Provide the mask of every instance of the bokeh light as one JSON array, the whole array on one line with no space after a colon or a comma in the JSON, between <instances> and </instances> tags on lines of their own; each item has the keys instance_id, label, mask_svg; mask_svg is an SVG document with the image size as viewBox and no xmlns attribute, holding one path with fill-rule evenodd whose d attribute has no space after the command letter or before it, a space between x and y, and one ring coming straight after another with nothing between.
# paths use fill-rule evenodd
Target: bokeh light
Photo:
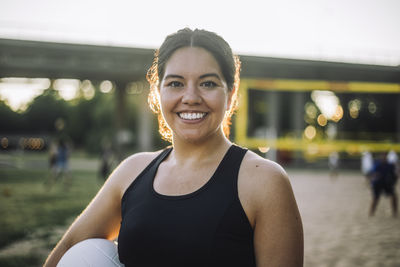
<instances>
[{"instance_id":1,"label":"bokeh light","mask_svg":"<svg viewBox=\"0 0 400 267\"><path fill-rule=\"evenodd\" d=\"M354 119L358 118L360 109L361 109L361 101L359 99L356 99L349 101L348 106L350 117Z\"/></svg>"},{"instance_id":2,"label":"bokeh light","mask_svg":"<svg viewBox=\"0 0 400 267\"><path fill-rule=\"evenodd\" d=\"M375 103L371 101L372 102L369 102L368 106L368 110L371 114L375 114L377 111L377 107Z\"/></svg>"},{"instance_id":3,"label":"bokeh light","mask_svg":"<svg viewBox=\"0 0 400 267\"><path fill-rule=\"evenodd\" d=\"M62 131L65 127L65 120L62 118L57 118L55 121L55 125L54 123L55 128L59 131Z\"/></svg>"},{"instance_id":4,"label":"bokeh light","mask_svg":"<svg viewBox=\"0 0 400 267\"><path fill-rule=\"evenodd\" d=\"M317 119L318 124L323 127L324 126L328 125L327 124L327 118L322 114L320 114Z\"/></svg>"},{"instance_id":5,"label":"bokeh light","mask_svg":"<svg viewBox=\"0 0 400 267\"><path fill-rule=\"evenodd\" d=\"M3 137L0 142L1 142L1 147L4 149L8 148L9 143L8 138L4 137Z\"/></svg>"},{"instance_id":6,"label":"bokeh light","mask_svg":"<svg viewBox=\"0 0 400 267\"><path fill-rule=\"evenodd\" d=\"M62 98L68 101L73 99L76 97L81 84L80 80L74 79L57 79L56 81L55 79L53 86L59 93Z\"/></svg>"},{"instance_id":7,"label":"bokeh light","mask_svg":"<svg viewBox=\"0 0 400 267\"><path fill-rule=\"evenodd\" d=\"M88 100L92 99L95 95L95 90L90 80L84 80L81 85L81 89L83 94L83 97L87 100Z\"/></svg>"},{"instance_id":8,"label":"bokeh light","mask_svg":"<svg viewBox=\"0 0 400 267\"><path fill-rule=\"evenodd\" d=\"M343 117L344 111L343 113L343 109L341 105L338 105L336 108L335 112L331 118L331 120L335 122L339 122Z\"/></svg>"},{"instance_id":9,"label":"bokeh light","mask_svg":"<svg viewBox=\"0 0 400 267\"><path fill-rule=\"evenodd\" d=\"M316 134L316 128L314 126L310 125L309 126L308 125L304 131L304 135L307 139L311 140L315 138Z\"/></svg>"},{"instance_id":10,"label":"bokeh light","mask_svg":"<svg viewBox=\"0 0 400 267\"><path fill-rule=\"evenodd\" d=\"M316 118L317 114L318 111L316 107L313 103L309 102L305 104L305 110L306 114L309 118L314 119Z\"/></svg>"},{"instance_id":11,"label":"bokeh light","mask_svg":"<svg viewBox=\"0 0 400 267\"><path fill-rule=\"evenodd\" d=\"M258 147L259 151L262 153L267 153L270 149L270 147Z\"/></svg>"},{"instance_id":12,"label":"bokeh light","mask_svg":"<svg viewBox=\"0 0 400 267\"><path fill-rule=\"evenodd\" d=\"M340 105L339 99L332 91L322 90L315 90L311 92L311 97L323 115L328 119L332 119L333 115L334 117L337 111L337 107Z\"/></svg>"},{"instance_id":13,"label":"bokeh light","mask_svg":"<svg viewBox=\"0 0 400 267\"><path fill-rule=\"evenodd\" d=\"M113 87L113 86L112 82L108 80L105 80L101 82L100 87L100 91L103 93L110 93L112 91Z\"/></svg>"}]
</instances>

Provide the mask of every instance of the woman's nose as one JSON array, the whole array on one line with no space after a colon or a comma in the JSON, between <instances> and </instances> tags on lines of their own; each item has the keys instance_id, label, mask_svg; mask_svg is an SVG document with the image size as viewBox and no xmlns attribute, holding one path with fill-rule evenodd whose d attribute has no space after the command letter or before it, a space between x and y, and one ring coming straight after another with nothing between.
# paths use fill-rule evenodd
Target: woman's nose
<instances>
[{"instance_id":1,"label":"woman's nose","mask_svg":"<svg viewBox=\"0 0 400 267\"><path fill-rule=\"evenodd\" d=\"M184 91L184 93L182 97L182 103L190 105L199 104L200 104L202 100L200 95L199 94L198 90L195 85L188 84Z\"/></svg>"}]
</instances>

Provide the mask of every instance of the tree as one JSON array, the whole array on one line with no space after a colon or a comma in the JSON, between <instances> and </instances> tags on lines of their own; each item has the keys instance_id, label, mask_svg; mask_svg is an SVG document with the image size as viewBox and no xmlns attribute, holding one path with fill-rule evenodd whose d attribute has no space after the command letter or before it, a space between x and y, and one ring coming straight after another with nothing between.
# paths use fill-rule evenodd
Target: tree
<instances>
[{"instance_id":1,"label":"tree","mask_svg":"<svg viewBox=\"0 0 400 267\"><path fill-rule=\"evenodd\" d=\"M66 121L69 112L68 105L65 100L61 99L56 90L52 89L46 89L44 93L34 98L28 107L26 111L22 114L25 126L23 131L30 133L53 133L57 131L55 123L57 119L62 119Z\"/></svg>"},{"instance_id":2,"label":"tree","mask_svg":"<svg viewBox=\"0 0 400 267\"><path fill-rule=\"evenodd\" d=\"M23 126L22 119L22 115L18 113L13 111L5 102L0 100L0 116L1 134L12 133L20 132L22 130Z\"/></svg>"}]
</instances>

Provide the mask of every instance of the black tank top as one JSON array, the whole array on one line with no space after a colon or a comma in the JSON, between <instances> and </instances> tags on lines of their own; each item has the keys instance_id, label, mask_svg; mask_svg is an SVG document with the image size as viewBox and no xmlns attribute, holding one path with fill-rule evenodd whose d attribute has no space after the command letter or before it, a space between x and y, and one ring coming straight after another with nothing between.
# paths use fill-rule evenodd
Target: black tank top
<instances>
[{"instance_id":1,"label":"black tank top","mask_svg":"<svg viewBox=\"0 0 400 267\"><path fill-rule=\"evenodd\" d=\"M174 196L161 195L154 190L153 183L159 164L168 156L172 148L166 149L150 163L128 188L123 196L121 205L122 219L118 242L118 250L120 261L128 267L161 266L187 267L202 266L208 267L213 266L239 266L248 267L255 266L255 260L253 242L253 230L239 200L237 187L238 173L242 160L247 150L232 144L209 181L197 191L186 195Z\"/></svg>"}]
</instances>

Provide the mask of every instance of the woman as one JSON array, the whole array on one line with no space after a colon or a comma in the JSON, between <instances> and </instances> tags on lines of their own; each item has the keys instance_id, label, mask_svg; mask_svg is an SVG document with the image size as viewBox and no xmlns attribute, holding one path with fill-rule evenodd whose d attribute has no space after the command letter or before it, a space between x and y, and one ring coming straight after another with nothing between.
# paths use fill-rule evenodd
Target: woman
<instances>
[{"instance_id":1,"label":"woman","mask_svg":"<svg viewBox=\"0 0 400 267\"><path fill-rule=\"evenodd\" d=\"M240 62L224 39L214 33L202 30L191 30L186 28L168 36L156 54L147 76L150 85L149 104L158 115L160 134L167 140L171 141L172 146L160 152L135 154L124 160L112 174L98 194L70 228L48 258L45 266L54 266L69 248L81 241L96 238L112 240L118 237L118 259L126 266L303 266L303 236L301 220L293 193L286 174L280 166L230 142L228 138L230 119L236 107L239 78Z\"/></svg>"}]
</instances>

